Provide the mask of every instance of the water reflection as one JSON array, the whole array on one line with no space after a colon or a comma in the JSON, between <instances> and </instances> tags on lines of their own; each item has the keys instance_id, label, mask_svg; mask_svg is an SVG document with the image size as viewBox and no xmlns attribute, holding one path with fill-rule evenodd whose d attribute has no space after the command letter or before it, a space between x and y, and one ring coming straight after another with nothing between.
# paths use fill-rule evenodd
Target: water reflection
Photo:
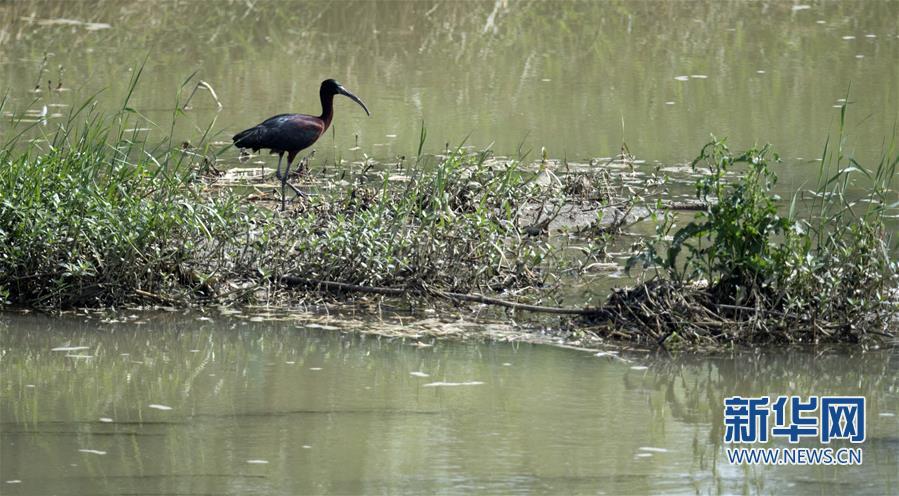
<instances>
[{"instance_id":1,"label":"water reflection","mask_svg":"<svg viewBox=\"0 0 899 496\"><path fill-rule=\"evenodd\" d=\"M493 143L498 154L546 148L551 157L577 159L615 155L623 141L642 158L670 163L691 159L711 133L729 137L736 147L771 141L785 158L798 164L820 156L826 134L833 131L839 114L832 106L852 87L853 151L863 159L875 158L898 116L899 40L895 22L899 9L895 2L809 1L805 10L787 2L507 2L503 1L325 2L218 2L213 8L200 2L67 2L57 1L0 4L3 56L0 60L0 86L11 92L10 111L39 110L44 103L74 105L103 87L107 106L119 106L133 68L148 56L143 86L131 103L167 132L175 91L193 70L215 88L225 107L219 114L213 101L199 94L178 133L181 140L195 138L215 114L221 139L268 116L285 111L318 112L317 83L333 76L366 98L374 114L370 120L349 110L348 103L338 104L334 133L318 144L317 160L360 159L363 153L384 159L416 152L420 122L425 121L432 139L425 151L438 152L468 136L468 143L480 147Z\"/></svg>"},{"instance_id":2,"label":"water reflection","mask_svg":"<svg viewBox=\"0 0 899 496\"><path fill-rule=\"evenodd\" d=\"M293 322L259 322L217 315L212 322L189 315L138 316L142 324L3 315L2 320L0 471L4 494L90 493L285 494L403 492L551 492L555 493L766 492L778 488L811 495L833 487L881 495L897 488L899 405L895 351L755 354L706 358L616 357L533 345L436 343L426 348L407 341L308 329ZM744 470L727 464L721 445L721 402L724 395L806 394L866 394L869 428L863 467Z\"/></svg>"}]
</instances>

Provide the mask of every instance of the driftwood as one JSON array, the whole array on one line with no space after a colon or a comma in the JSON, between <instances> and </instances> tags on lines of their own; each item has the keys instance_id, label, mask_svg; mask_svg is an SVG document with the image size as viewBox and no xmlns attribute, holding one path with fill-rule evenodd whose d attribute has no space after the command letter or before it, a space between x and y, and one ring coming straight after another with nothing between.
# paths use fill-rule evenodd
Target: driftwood
<instances>
[{"instance_id":1,"label":"driftwood","mask_svg":"<svg viewBox=\"0 0 899 496\"><path fill-rule=\"evenodd\" d=\"M536 313L579 316L581 324L588 326L596 335L631 341L636 340L664 347L669 338L676 334L684 341L703 346L717 346L730 342L750 342L770 336L769 325L779 328L784 326L801 327L801 333L791 341L815 340L818 332L832 338L835 332L847 326L841 322L819 322L773 309L718 303L705 291L673 284L669 281L655 279L631 289L615 291L604 305L597 307L558 307L521 303L475 293L456 293L425 287L408 287L404 288L369 286L297 277L287 275L272 280L285 286L339 293L363 293L397 297L406 296L426 296L461 302L480 303ZM884 338L895 339L892 335L874 330L865 332ZM774 321L764 321L764 315L779 317ZM759 327L766 330L757 336Z\"/></svg>"},{"instance_id":2,"label":"driftwood","mask_svg":"<svg viewBox=\"0 0 899 496\"><path fill-rule=\"evenodd\" d=\"M700 201L663 201L661 207L670 210L693 211L703 211L709 209L709 203Z\"/></svg>"},{"instance_id":3,"label":"driftwood","mask_svg":"<svg viewBox=\"0 0 899 496\"><path fill-rule=\"evenodd\" d=\"M385 295L389 296L430 295L457 301L463 301L487 304L531 312L570 315L596 316L602 313L602 309L589 307L579 308L554 307L521 303L472 293L462 293L448 292L431 289L409 288L396 288L368 286L287 276L283 276L279 279L282 284L292 287L315 288L338 292L352 292Z\"/></svg>"}]
</instances>

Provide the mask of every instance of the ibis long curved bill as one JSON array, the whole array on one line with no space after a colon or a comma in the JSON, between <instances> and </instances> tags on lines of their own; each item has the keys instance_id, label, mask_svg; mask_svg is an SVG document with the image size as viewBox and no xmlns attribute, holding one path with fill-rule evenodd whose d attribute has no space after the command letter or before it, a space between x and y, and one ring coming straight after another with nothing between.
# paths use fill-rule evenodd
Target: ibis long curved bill
<instances>
[{"instance_id":1,"label":"ibis long curved bill","mask_svg":"<svg viewBox=\"0 0 899 496\"><path fill-rule=\"evenodd\" d=\"M338 92L343 95L346 96L361 106L368 116L371 115L368 109L362 100L342 86L338 86Z\"/></svg>"}]
</instances>

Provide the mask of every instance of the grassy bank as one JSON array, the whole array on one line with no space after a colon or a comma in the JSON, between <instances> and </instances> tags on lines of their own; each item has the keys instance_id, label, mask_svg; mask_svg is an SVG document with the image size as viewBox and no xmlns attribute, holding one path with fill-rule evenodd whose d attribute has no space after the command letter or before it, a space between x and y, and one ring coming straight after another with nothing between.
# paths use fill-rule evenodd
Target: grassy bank
<instances>
[{"instance_id":1,"label":"grassy bank","mask_svg":"<svg viewBox=\"0 0 899 496\"><path fill-rule=\"evenodd\" d=\"M578 335L667 345L718 346L736 343L801 342L868 342L892 339L896 332L896 250L884 217L896 208L893 182L899 157L890 147L879 165L869 169L844 157L840 150L824 152L821 175L827 178L814 191L780 202L773 193L772 153L767 147L734 154L720 141L706 145L695 162L697 216L685 224L665 207L651 180L639 187L626 185L627 170L595 164L579 173L515 160L495 160L490 153L455 150L443 156L343 171L282 212L271 207L274 196L261 184L252 192L222 185L215 166L216 153L204 137L198 146L176 144L171 138L155 144L131 130L138 115L125 104L117 114L101 115L85 104L42 141L9 140L0 150L0 296L6 304L44 309L155 304L178 305L263 303L288 306L325 292L365 292L428 299L467 294L468 300L526 310L567 310L557 296L567 286L589 284L588 271L570 256L572 244L590 260L599 260L627 226L647 216L657 220L656 234L638 243L628 268L644 267L633 288L616 289L602 305L568 310L582 317L567 324ZM868 194L849 200L850 176L865 179ZM588 212L588 226L576 229L559 220L576 212Z\"/></svg>"},{"instance_id":2,"label":"grassy bank","mask_svg":"<svg viewBox=\"0 0 899 496\"><path fill-rule=\"evenodd\" d=\"M0 296L10 304L46 309L133 304L151 300L176 304L288 302L282 295L273 295L273 283L288 275L304 279L442 291L500 290L543 285L542 263L552 249L544 239L528 236L520 214L524 207L546 201L546 190L516 164L487 163L488 153L453 152L429 167L417 162L401 170L349 174L331 193L296 199L285 213L272 209L263 202L252 202L232 188L216 187L213 171L214 156L208 147L172 146L171 139L155 147L135 132L128 133L135 115L125 107L117 115L99 115L88 104L73 113L46 141L9 141L0 153Z\"/></svg>"}]
</instances>

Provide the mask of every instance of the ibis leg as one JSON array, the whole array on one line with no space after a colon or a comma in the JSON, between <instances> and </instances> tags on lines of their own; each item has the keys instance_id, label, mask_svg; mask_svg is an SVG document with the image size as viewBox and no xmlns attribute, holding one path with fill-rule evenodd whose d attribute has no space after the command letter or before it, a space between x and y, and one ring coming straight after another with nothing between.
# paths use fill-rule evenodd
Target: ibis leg
<instances>
[{"instance_id":1,"label":"ibis leg","mask_svg":"<svg viewBox=\"0 0 899 496\"><path fill-rule=\"evenodd\" d=\"M284 210L284 190L285 186L289 186L293 190L296 195L301 196L306 196L305 194L292 184L288 182L289 173L291 165L296 155L295 153L289 153L286 167L283 176L280 177L281 181L282 205L282 210Z\"/></svg>"},{"instance_id":2,"label":"ibis leg","mask_svg":"<svg viewBox=\"0 0 899 496\"><path fill-rule=\"evenodd\" d=\"M278 179L279 178L281 182L281 210L284 211L285 209L285 185L287 184L287 180L292 160L292 157L289 153L288 160L283 177L280 173L280 167Z\"/></svg>"},{"instance_id":3,"label":"ibis leg","mask_svg":"<svg viewBox=\"0 0 899 496\"><path fill-rule=\"evenodd\" d=\"M276 178L280 180L282 176L281 175L281 163L283 156L283 152L282 152L278 154L279 158L279 159L276 172ZM263 171L264 173L264 168Z\"/></svg>"}]
</instances>

